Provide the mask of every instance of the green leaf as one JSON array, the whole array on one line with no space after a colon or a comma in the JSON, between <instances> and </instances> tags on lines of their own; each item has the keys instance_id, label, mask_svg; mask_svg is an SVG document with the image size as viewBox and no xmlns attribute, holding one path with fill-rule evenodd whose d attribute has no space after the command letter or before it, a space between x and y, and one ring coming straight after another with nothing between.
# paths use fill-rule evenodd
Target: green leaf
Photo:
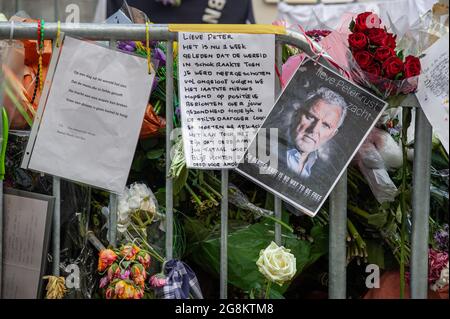
<instances>
[{"instance_id":1,"label":"green leaf","mask_svg":"<svg viewBox=\"0 0 450 319\"><path fill-rule=\"evenodd\" d=\"M381 269L385 269L384 254L384 249L381 241L370 240L366 240L367 247L366 245L366 247L368 255L368 263L370 264L374 264L378 265Z\"/></svg>"},{"instance_id":2,"label":"green leaf","mask_svg":"<svg viewBox=\"0 0 450 319\"><path fill-rule=\"evenodd\" d=\"M159 188L155 194L154 192L154 194L156 198L159 203L165 203L166 199L166 190L163 186L163 188Z\"/></svg>"},{"instance_id":3,"label":"green leaf","mask_svg":"<svg viewBox=\"0 0 450 319\"><path fill-rule=\"evenodd\" d=\"M188 175L188 170L185 165L183 167L180 173L176 179L174 179L173 184L173 191L174 195L178 195L178 194L183 188L187 181Z\"/></svg>"},{"instance_id":4,"label":"green leaf","mask_svg":"<svg viewBox=\"0 0 450 319\"><path fill-rule=\"evenodd\" d=\"M371 214L368 216L367 220L369 224L374 226L377 228L381 228L386 224L387 220L387 213L385 212L379 212L381 213Z\"/></svg>"},{"instance_id":5,"label":"green leaf","mask_svg":"<svg viewBox=\"0 0 450 319\"><path fill-rule=\"evenodd\" d=\"M401 80L402 79L404 75L403 72L398 73L395 77L396 82L397 80Z\"/></svg>"},{"instance_id":6,"label":"green leaf","mask_svg":"<svg viewBox=\"0 0 450 319\"><path fill-rule=\"evenodd\" d=\"M151 160L157 159L161 157L164 153L165 150L163 149L155 149L157 150L152 150L148 152L147 151L146 157Z\"/></svg>"},{"instance_id":7,"label":"green leaf","mask_svg":"<svg viewBox=\"0 0 450 319\"><path fill-rule=\"evenodd\" d=\"M352 18L352 20L349 26L350 31L353 32L355 25L356 24L354 20Z\"/></svg>"},{"instance_id":8,"label":"green leaf","mask_svg":"<svg viewBox=\"0 0 450 319\"><path fill-rule=\"evenodd\" d=\"M403 62L404 56L404 50L401 50L397 52L397 57L401 59Z\"/></svg>"},{"instance_id":9,"label":"green leaf","mask_svg":"<svg viewBox=\"0 0 450 319\"><path fill-rule=\"evenodd\" d=\"M232 231L230 231L228 238L228 275L229 283L245 291L250 291L257 283L264 287L265 285L265 279L259 271L256 262L259 257L259 252L267 247L270 243L273 237L273 224L261 222L249 226ZM188 241L191 246L191 253L190 258L201 268L217 277L219 276L220 266L220 238L219 234L215 234L208 239L195 243ZM306 241L300 240L294 236L284 236L283 238L283 244L286 248L290 249L292 254L296 257L297 275L301 273L306 266L311 264L311 260L318 257L311 255L311 244ZM273 297L281 297L290 284L286 284L281 287L277 285L272 285ZM186 232L188 233L188 227L185 227ZM188 237L197 235L192 234Z\"/></svg>"},{"instance_id":10,"label":"green leaf","mask_svg":"<svg viewBox=\"0 0 450 319\"><path fill-rule=\"evenodd\" d=\"M132 170L139 172L140 172L144 169L146 162L146 157L144 153L137 151L134 158L132 166Z\"/></svg>"},{"instance_id":11,"label":"green leaf","mask_svg":"<svg viewBox=\"0 0 450 319\"><path fill-rule=\"evenodd\" d=\"M158 139L156 138L149 138L147 139L143 140L142 139L140 143L142 147L145 151L149 151L155 148L156 147L158 143Z\"/></svg>"}]
</instances>

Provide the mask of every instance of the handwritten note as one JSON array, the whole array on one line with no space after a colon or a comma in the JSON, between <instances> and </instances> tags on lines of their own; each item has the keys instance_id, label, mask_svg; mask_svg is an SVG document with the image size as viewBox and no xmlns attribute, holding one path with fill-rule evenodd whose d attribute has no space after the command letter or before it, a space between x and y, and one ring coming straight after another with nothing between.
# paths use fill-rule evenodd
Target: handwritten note
<instances>
[{"instance_id":1,"label":"handwritten note","mask_svg":"<svg viewBox=\"0 0 450 319\"><path fill-rule=\"evenodd\" d=\"M419 82L418 91L416 95L424 112L438 137L441 141L448 154L449 150L449 62L449 36L448 33L436 42L429 48L425 52L425 56L421 59L422 69L422 73L419 78Z\"/></svg>"},{"instance_id":2,"label":"handwritten note","mask_svg":"<svg viewBox=\"0 0 450 319\"><path fill-rule=\"evenodd\" d=\"M274 102L275 60L274 56L275 46L275 35L255 35L204 33L179 33L179 64L182 129L187 167L205 169L230 168L237 166L247 147L267 115Z\"/></svg>"},{"instance_id":3,"label":"handwritten note","mask_svg":"<svg viewBox=\"0 0 450 319\"><path fill-rule=\"evenodd\" d=\"M41 280L43 260L46 256L47 250L46 233L49 229L49 222L51 217L49 213L49 199L43 196L43 199L20 196L16 194L5 194L4 197L5 218L4 223L4 250L3 263L4 269L3 294L3 298L10 299L14 299L18 298L31 299L37 298Z\"/></svg>"}]
</instances>

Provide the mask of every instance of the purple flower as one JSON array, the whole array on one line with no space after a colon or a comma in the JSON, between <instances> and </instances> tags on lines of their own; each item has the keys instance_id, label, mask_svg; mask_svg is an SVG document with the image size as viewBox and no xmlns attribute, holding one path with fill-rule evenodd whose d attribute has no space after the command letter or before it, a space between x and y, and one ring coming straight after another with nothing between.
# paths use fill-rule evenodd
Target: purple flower
<instances>
[{"instance_id":1,"label":"purple flower","mask_svg":"<svg viewBox=\"0 0 450 319\"><path fill-rule=\"evenodd\" d=\"M179 106L176 106L175 110L175 114L179 119L181 115L181 110Z\"/></svg>"},{"instance_id":2,"label":"purple flower","mask_svg":"<svg viewBox=\"0 0 450 319\"><path fill-rule=\"evenodd\" d=\"M120 275L120 279L125 280L129 279L130 275L130 273L131 273L129 269L126 270L122 273Z\"/></svg>"},{"instance_id":3,"label":"purple flower","mask_svg":"<svg viewBox=\"0 0 450 319\"><path fill-rule=\"evenodd\" d=\"M436 232L434 235L434 239L437 246L438 250L444 251L448 251L449 243L449 225L447 224L445 224L443 228L437 231Z\"/></svg>"},{"instance_id":4,"label":"purple flower","mask_svg":"<svg viewBox=\"0 0 450 319\"><path fill-rule=\"evenodd\" d=\"M159 61L159 67L165 66L166 64L166 56L164 52L160 48L156 48L153 52L154 53L153 58Z\"/></svg>"},{"instance_id":5,"label":"purple flower","mask_svg":"<svg viewBox=\"0 0 450 319\"><path fill-rule=\"evenodd\" d=\"M101 278L100 282L99 287L102 288L106 287L109 282L109 280L108 276L105 276Z\"/></svg>"},{"instance_id":6,"label":"purple flower","mask_svg":"<svg viewBox=\"0 0 450 319\"><path fill-rule=\"evenodd\" d=\"M133 41L120 41L117 46L119 50L120 50L128 52L135 52L136 48L136 43Z\"/></svg>"},{"instance_id":7,"label":"purple flower","mask_svg":"<svg viewBox=\"0 0 450 319\"><path fill-rule=\"evenodd\" d=\"M154 81L152 87L152 92L156 90L157 87L159 82L159 78L156 76L155 75Z\"/></svg>"}]
</instances>

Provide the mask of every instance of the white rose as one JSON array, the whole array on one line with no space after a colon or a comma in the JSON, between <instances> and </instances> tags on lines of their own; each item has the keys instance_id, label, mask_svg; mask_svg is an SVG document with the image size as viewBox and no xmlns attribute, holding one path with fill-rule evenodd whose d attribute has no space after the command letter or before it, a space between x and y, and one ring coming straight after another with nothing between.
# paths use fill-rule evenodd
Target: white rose
<instances>
[{"instance_id":1,"label":"white rose","mask_svg":"<svg viewBox=\"0 0 450 319\"><path fill-rule=\"evenodd\" d=\"M128 201L129 208L132 210L139 209L141 204L141 198L138 196L133 196L129 198Z\"/></svg>"},{"instance_id":2,"label":"white rose","mask_svg":"<svg viewBox=\"0 0 450 319\"><path fill-rule=\"evenodd\" d=\"M132 185L131 188L135 196L139 196L141 199L148 198L150 195L150 191L148 187L144 184L143 184L136 183Z\"/></svg>"},{"instance_id":3,"label":"white rose","mask_svg":"<svg viewBox=\"0 0 450 319\"><path fill-rule=\"evenodd\" d=\"M280 286L286 282L292 279L296 273L296 259L294 255L289 250L282 246L280 248L275 242L271 242L271 244L265 249L260 251L260 256L256 264L257 264L259 270L267 279L280 285Z\"/></svg>"}]
</instances>

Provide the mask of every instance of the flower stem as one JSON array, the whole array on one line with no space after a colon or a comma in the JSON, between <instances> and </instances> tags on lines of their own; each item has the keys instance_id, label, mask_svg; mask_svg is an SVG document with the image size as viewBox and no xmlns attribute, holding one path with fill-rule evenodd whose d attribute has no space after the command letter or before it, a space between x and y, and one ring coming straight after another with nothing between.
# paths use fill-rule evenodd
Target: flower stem
<instances>
[{"instance_id":1,"label":"flower stem","mask_svg":"<svg viewBox=\"0 0 450 319\"><path fill-rule=\"evenodd\" d=\"M293 233L294 231L292 227L285 223L281 220L272 216L268 215L265 215L263 216L277 223L286 228L289 232Z\"/></svg>"},{"instance_id":2,"label":"flower stem","mask_svg":"<svg viewBox=\"0 0 450 319\"><path fill-rule=\"evenodd\" d=\"M408 162L407 157L407 130L409 126L410 122L410 109L404 106L402 114L402 137L401 135L402 147L403 162L401 174L402 173L401 189L400 196L400 205L402 216L400 236L400 298L404 300L405 282L405 256L406 234L406 229L407 209L406 207L407 167Z\"/></svg>"},{"instance_id":3,"label":"flower stem","mask_svg":"<svg viewBox=\"0 0 450 319\"><path fill-rule=\"evenodd\" d=\"M203 204L202 203L202 201L200 199L195 193L188 185L189 184L185 184L185 186L186 188L193 198L197 203L199 205Z\"/></svg>"},{"instance_id":4,"label":"flower stem","mask_svg":"<svg viewBox=\"0 0 450 319\"><path fill-rule=\"evenodd\" d=\"M266 299L270 299L270 292L271 286L271 282L269 279L267 282L264 298Z\"/></svg>"}]
</instances>

